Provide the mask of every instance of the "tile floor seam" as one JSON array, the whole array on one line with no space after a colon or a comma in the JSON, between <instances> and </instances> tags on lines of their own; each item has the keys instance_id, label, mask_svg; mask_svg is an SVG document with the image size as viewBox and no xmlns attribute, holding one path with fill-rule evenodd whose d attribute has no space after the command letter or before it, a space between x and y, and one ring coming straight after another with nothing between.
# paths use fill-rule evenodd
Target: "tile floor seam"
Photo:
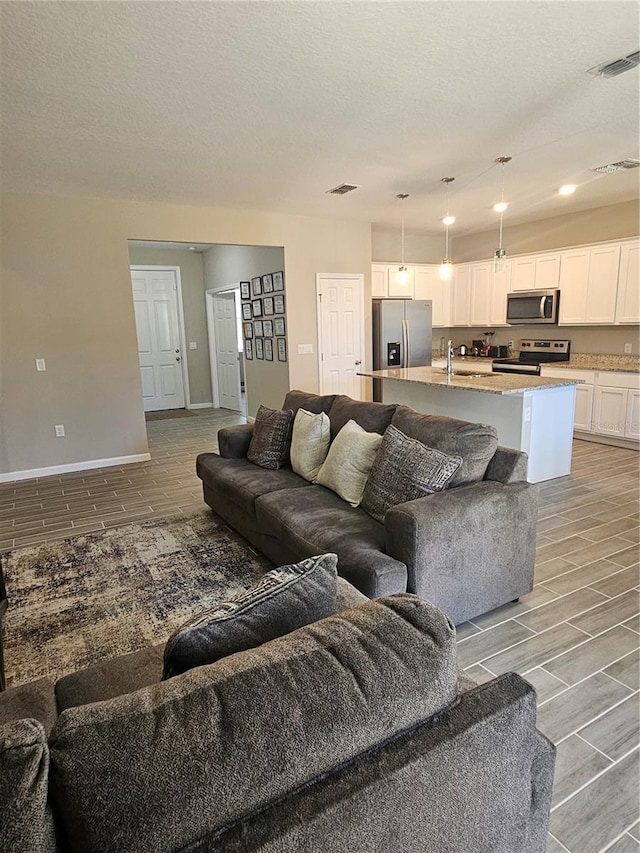
<instances>
[{"instance_id":1,"label":"tile floor seam","mask_svg":"<svg viewBox=\"0 0 640 853\"><path fill-rule=\"evenodd\" d=\"M557 746L565 741L573 735L578 736L580 731L600 719L625 702L637 692L627 688L631 691L628 695L617 701L598 714L587 721L576 729L559 738L559 739L553 743ZM633 753L640 748L637 744L633 749L629 750L625 755L613 762L614 764ZM552 698L557 698L567 691L563 691ZM584 738L580 738L591 746L593 746ZM603 673L607 678L606 673ZM574 688L576 685L572 685Z\"/></svg>"}]
</instances>

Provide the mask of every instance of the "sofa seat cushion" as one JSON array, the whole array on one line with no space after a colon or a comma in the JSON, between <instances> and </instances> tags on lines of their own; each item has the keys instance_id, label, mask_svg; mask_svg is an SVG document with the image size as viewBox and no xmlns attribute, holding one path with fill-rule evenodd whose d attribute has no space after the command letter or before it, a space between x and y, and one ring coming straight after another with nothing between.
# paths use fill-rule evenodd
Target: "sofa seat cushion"
<instances>
[{"instance_id":1,"label":"sofa seat cushion","mask_svg":"<svg viewBox=\"0 0 640 853\"><path fill-rule=\"evenodd\" d=\"M48 678L44 677L31 682L8 688L0 693L0 725L25 718L32 718L41 723L46 734L49 734L56 720L57 716L54 682Z\"/></svg>"},{"instance_id":2,"label":"sofa seat cushion","mask_svg":"<svg viewBox=\"0 0 640 853\"><path fill-rule=\"evenodd\" d=\"M68 710L59 717L50 742L52 791L71 851L86 853L153 853L160 850L215 849L205 841L220 827L259 808L378 743L448 707L456 697L456 649L454 628L441 612L416 596L404 594L368 603L301 628L288 635L116 700Z\"/></svg>"},{"instance_id":3,"label":"sofa seat cushion","mask_svg":"<svg viewBox=\"0 0 640 853\"><path fill-rule=\"evenodd\" d=\"M331 424L331 435L332 441L348 420L353 420L367 432L375 432L382 435L391 421L396 408L396 404L386 404L375 402L357 401L345 395L337 395L329 412Z\"/></svg>"},{"instance_id":4,"label":"sofa seat cushion","mask_svg":"<svg viewBox=\"0 0 640 853\"><path fill-rule=\"evenodd\" d=\"M448 455L462 457L462 463L449 482L448 487L481 481L498 446L497 431L493 426L468 422L445 416L421 414L405 406L398 406L393 416L392 422L395 427L406 435Z\"/></svg>"},{"instance_id":5,"label":"sofa seat cushion","mask_svg":"<svg viewBox=\"0 0 640 853\"><path fill-rule=\"evenodd\" d=\"M330 550L338 555L338 573L356 587L370 597L403 591L401 576L406 586L406 566L384 553L385 533L384 526L372 518L359 507L352 507L330 490L318 485L312 485L301 494L297 489L280 491L276 494L263 495L256 502L256 517L261 526L293 553L302 558ZM391 589L384 584L386 573L393 574L395 587Z\"/></svg>"},{"instance_id":6,"label":"sofa seat cushion","mask_svg":"<svg viewBox=\"0 0 640 853\"><path fill-rule=\"evenodd\" d=\"M273 470L262 468L244 459L225 459L214 453L204 453L197 457L197 475L208 485L243 509L247 514L255 516L254 502L259 496L283 489L291 489L311 486L308 482L288 468Z\"/></svg>"}]
</instances>

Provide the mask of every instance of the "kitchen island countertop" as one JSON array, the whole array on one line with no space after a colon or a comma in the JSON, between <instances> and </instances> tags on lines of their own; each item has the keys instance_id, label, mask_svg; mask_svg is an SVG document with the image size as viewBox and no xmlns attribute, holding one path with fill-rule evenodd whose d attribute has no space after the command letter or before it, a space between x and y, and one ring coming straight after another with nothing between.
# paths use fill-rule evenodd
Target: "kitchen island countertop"
<instances>
[{"instance_id":1,"label":"kitchen island countertop","mask_svg":"<svg viewBox=\"0 0 640 853\"><path fill-rule=\"evenodd\" d=\"M463 374L473 372L472 364L464 367L464 372L457 372L455 367L453 376L448 376L441 367L390 368L376 371L360 371L359 375L378 379L402 381L466 391L472 391L500 395L512 395L563 386L581 384L583 380L569 379L547 379L540 377L520 374L484 373L469 376Z\"/></svg>"}]
</instances>

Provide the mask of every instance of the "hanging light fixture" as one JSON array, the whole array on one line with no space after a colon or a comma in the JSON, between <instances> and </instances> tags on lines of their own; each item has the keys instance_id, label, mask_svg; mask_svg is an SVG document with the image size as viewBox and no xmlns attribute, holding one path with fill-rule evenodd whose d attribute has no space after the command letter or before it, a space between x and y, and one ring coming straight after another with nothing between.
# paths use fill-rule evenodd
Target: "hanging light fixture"
<instances>
[{"instance_id":1,"label":"hanging light fixture","mask_svg":"<svg viewBox=\"0 0 640 853\"><path fill-rule=\"evenodd\" d=\"M449 185L456 179L453 177L444 177L440 180L447 186L447 212L442 221L445 226L445 255L439 270L439 276L442 281L450 281L452 278L452 266L450 258L449 245L449 226L455 222L455 217L450 215L449 208Z\"/></svg>"},{"instance_id":2,"label":"hanging light fixture","mask_svg":"<svg viewBox=\"0 0 640 853\"><path fill-rule=\"evenodd\" d=\"M404 217L404 201L409 195L405 193L401 193L396 196L401 202L401 208L402 212L401 219L401 264L396 274L396 282L400 285L406 285L408 282L408 270L405 264L405 248Z\"/></svg>"},{"instance_id":3,"label":"hanging light fixture","mask_svg":"<svg viewBox=\"0 0 640 853\"><path fill-rule=\"evenodd\" d=\"M494 273L503 272L505 268L505 264L506 250L503 245L503 217L508 205L504 200L504 166L513 159L509 156L497 157L494 163L502 165L501 201L494 205L493 209L500 214L499 241L499 245L494 254Z\"/></svg>"}]
</instances>

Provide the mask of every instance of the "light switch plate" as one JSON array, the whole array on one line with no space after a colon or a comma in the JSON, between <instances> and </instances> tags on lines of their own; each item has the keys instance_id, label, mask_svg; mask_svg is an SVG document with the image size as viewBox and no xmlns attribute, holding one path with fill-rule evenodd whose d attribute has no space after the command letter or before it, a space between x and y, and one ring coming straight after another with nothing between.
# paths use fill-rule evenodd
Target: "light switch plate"
<instances>
[{"instance_id":1,"label":"light switch plate","mask_svg":"<svg viewBox=\"0 0 640 853\"><path fill-rule=\"evenodd\" d=\"M624 346L624 353L627 354L631 354L632 352L632 344L630 343L625 343Z\"/></svg>"},{"instance_id":2,"label":"light switch plate","mask_svg":"<svg viewBox=\"0 0 640 853\"><path fill-rule=\"evenodd\" d=\"M189 349L192 350L196 350L197 348L197 342L193 341L189 342Z\"/></svg>"},{"instance_id":3,"label":"light switch plate","mask_svg":"<svg viewBox=\"0 0 640 853\"><path fill-rule=\"evenodd\" d=\"M46 371L46 367L45 360L44 358L38 358L35 360L36 366L36 370L40 372L41 371Z\"/></svg>"},{"instance_id":4,"label":"light switch plate","mask_svg":"<svg viewBox=\"0 0 640 853\"><path fill-rule=\"evenodd\" d=\"M313 354L313 344L298 344L297 351L298 349L298 354Z\"/></svg>"}]
</instances>

